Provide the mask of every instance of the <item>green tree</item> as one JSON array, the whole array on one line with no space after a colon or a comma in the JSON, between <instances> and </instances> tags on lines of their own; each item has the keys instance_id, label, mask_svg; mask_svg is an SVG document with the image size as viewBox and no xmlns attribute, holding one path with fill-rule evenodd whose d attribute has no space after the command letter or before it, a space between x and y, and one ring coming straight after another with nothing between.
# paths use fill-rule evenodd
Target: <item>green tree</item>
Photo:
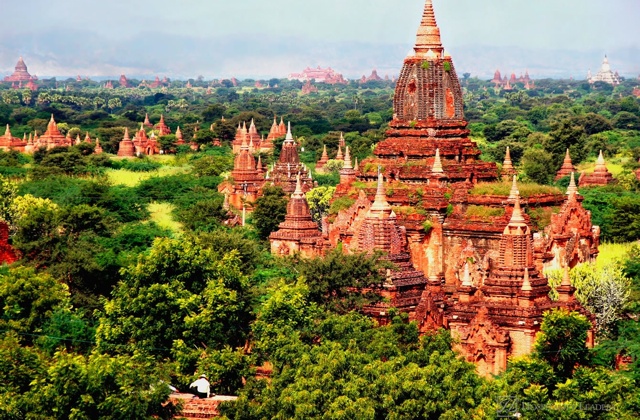
<instances>
[{"instance_id":1,"label":"green tree","mask_svg":"<svg viewBox=\"0 0 640 420\"><path fill-rule=\"evenodd\" d=\"M592 327L591 323L582 315L574 312L570 313L564 309L559 309L545 313L539 334L535 344L534 351L537 357L548 362L559 376L563 378L569 378L576 367L587 364L589 351L586 345L587 333Z\"/></svg>"},{"instance_id":2,"label":"green tree","mask_svg":"<svg viewBox=\"0 0 640 420\"><path fill-rule=\"evenodd\" d=\"M522 168L529 180L541 184L550 184L555 173L555 168L552 155L544 150L536 148L526 150L522 158Z\"/></svg>"},{"instance_id":3,"label":"green tree","mask_svg":"<svg viewBox=\"0 0 640 420\"><path fill-rule=\"evenodd\" d=\"M280 223L284 222L287 211L288 200L281 187L267 187L263 189L263 195L256 200L253 216L254 223L259 235L263 239L267 239L271 233L277 230Z\"/></svg>"},{"instance_id":4,"label":"green tree","mask_svg":"<svg viewBox=\"0 0 640 420\"><path fill-rule=\"evenodd\" d=\"M306 198L314 221L320 225L322 222L322 218L328 215L331 200L335 192L336 188L331 186L322 186L313 189L306 194Z\"/></svg>"}]
</instances>

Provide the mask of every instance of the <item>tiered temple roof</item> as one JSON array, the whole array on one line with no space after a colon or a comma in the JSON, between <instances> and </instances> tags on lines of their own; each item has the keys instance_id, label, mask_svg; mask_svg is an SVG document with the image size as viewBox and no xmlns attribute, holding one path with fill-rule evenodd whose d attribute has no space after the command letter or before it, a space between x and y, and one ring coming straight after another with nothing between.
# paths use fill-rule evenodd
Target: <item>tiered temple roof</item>
<instances>
[{"instance_id":1,"label":"tiered temple roof","mask_svg":"<svg viewBox=\"0 0 640 420\"><path fill-rule=\"evenodd\" d=\"M362 179L375 180L375 167L382 166L387 177L408 182L428 184L432 174L431 170L437 149L439 149L445 174L451 182L476 181L493 181L498 177L495 164L479 161L480 151L476 144L469 139L469 133L463 112L463 94L451 56L444 51L435 17L432 1L427 0L414 47L414 52L405 58L403 68L397 82L394 100L394 117L383 141L378 144L374 152L376 158L361 163L370 170L361 174Z\"/></svg>"},{"instance_id":2,"label":"tiered temple roof","mask_svg":"<svg viewBox=\"0 0 640 420\"><path fill-rule=\"evenodd\" d=\"M499 255L483 283L475 284L468 278L463 278L458 291L458 300L445 311L449 327L461 339L459 348L470 362L475 362L481 375L494 375L506 370L507 358L525 355L530 353L541 325L544 312L556 307L564 307L570 310L584 311L572 295L574 290L569 283L558 289L562 297L556 302L551 301L549 294L550 288L547 280L536 267L534 262L532 233L521 208L519 194L514 203L509 223L505 228L500 241ZM591 334L589 345L593 346L593 338Z\"/></svg>"},{"instance_id":3,"label":"tiered temple roof","mask_svg":"<svg viewBox=\"0 0 640 420\"><path fill-rule=\"evenodd\" d=\"M45 147L49 150L58 147L65 147L72 146L73 142L68 138L63 135L58 128L55 119L52 113L46 132L35 141L35 149Z\"/></svg>"},{"instance_id":4,"label":"tiered temple roof","mask_svg":"<svg viewBox=\"0 0 640 420\"><path fill-rule=\"evenodd\" d=\"M326 241L323 239L322 234L317 223L313 221L305 195L302 190L302 185L299 175L296 182L296 189L292 195L287 207L287 214L284 221L279 226L279 230L270 234L271 252L275 255L291 255L299 252L302 256L311 257L321 254L326 247Z\"/></svg>"},{"instance_id":5,"label":"tiered temple roof","mask_svg":"<svg viewBox=\"0 0 640 420\"><path fill-rule=\"evenodd\" d=\"M301 175L302 189L305 193L312 189L314 185L310 172L305 165L300 162L298 151L298 147L294 140L291 130L291 124L289 123L286 137L281 150L279 160L271 168L269 179L272 183L283 188L286 194L290 194L294 192L296 187L296 175Z\"/></svg>"},{"instance_id":6,"label":"tiered temple roof","mask_svg":"<svg viewBox=\"0 0 640 420\"><path fill-rule=\"evenodd\" d=\"M31 76L28 71L27 67L22 57L20 57L15 67L15 70L13 74L4 78L4 82L17 83L23 83L29 82L33 80L37 80L37 78Z\"/></svg>"}]
</instances>

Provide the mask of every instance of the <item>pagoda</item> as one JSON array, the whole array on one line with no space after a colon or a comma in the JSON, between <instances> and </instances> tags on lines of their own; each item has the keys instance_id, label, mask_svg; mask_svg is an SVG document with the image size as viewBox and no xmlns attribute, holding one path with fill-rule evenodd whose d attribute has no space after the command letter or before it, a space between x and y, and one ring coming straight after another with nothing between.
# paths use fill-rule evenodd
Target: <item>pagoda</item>
<instances>
[{"instance_id":1,"label":"pagoda","mask_svg":"<svg viewBox=\"0 0 640 420\"><path fill-rule=\"evenodd\" d=\"M73 145L73 142L68 138L63 135L59 130L56 122L52 113L46 132L40 137L36 143L36 148L46 147L48 151L56 147L68 147Z\"/></svg>"},{"instance_id":2,"label":"pagoda","mask_svg":"<svg viewBox=\"0 0 640 420\"><path fill-rule=\"evenodd\" d=\"M432 173L430 168L439 148L445 174L450 182L464 182L493 181L498 177L496 164L479 161L481 152L475 143L469 139L469 132L463 112L463 95L451 56L444 49L435 17L432 1L427 0L413 53L406 57L396 88L394 99L394 116L385 138L374 150L375 159L362 162L370 170L361 174L360 179L375 180L375 168L382 165L386 177L393 180L401 180L416 184L429 184Z\"/></svg>"},{"instance_id":3,"label":"pagoda","mask_svg":"<svg viewBox=\"0 0 640 420\"><path fill-rule=\"evenodd\" d=\"M21 139L13 136L11 132L9 124L7 123L5 133L0 139L0 149L6 151L15 150L20 152L24 152L26 147L27 143L26 139Z\"/></svg>"},{"instance_id":4,"label":"pagoda","mask_svg":"<svg viewBox=\"0 0 640 420\"><path fill-rule=\"evenodd\" d=\"M326 217L323 223L331 246L336 247L341 243L348 249L359 244L375 197L380 195L378 167L387 182L384 200L390 208L396 224L404 231L411 265L427 279L413 290L408 311L410 318L418 323L422 332L439 328L451 328L461 341L463 354L471 355L473 345L482 350L474 360L483 373L503 370L508 355L529 353L534 330L522 330L509 338L511 323L522 313L520 305L545 306L538 299L549 290L545 280L540 274L544 268L559 267L593 261L598 253L599 229L591 224L590 214L581 207L581 199L552 190L521 199L515 181L509 195L498 192L508 186L508 181L499 180L497 165L480 161L480 150L470 138L463 112L462 93L451 58L443 48L431 0L427 0L413 53L405 59L394 97L394 117L384 139L374 150L374 156L352 167L348 158L333 199L354 200L350 208ZM533 239L529 221L521 206L557 213L548 226ZM519 287L528 279L532 288L523 299L501 298L503 275L511 271ZM494 319L489 305L474 303L485 293L480 291L488 281L486 293L510 317L506 325ZM491 319L507 333L499 337L471 335L473 328L484 325L485 319ZM516 245L527 252L525 258L519 256L504 272L495 271L511 258L509 249ZM508 151L503 166L505 178L516 174ZM492 342L504 350L486 367ZM480 183L494 193L479 194L475 184ZM525 335L515 353L510 353L514 342ZM524 321L539 322L541 310Z\"/></svg>"},{"instance_id":5,"label":"pagoda","mask_svg":"<svg viewBox=\"0 0 640 420\"><path fill-rule=\"evenodd\" d=\"M486 376L496 375L506 370L508 358L531 354L545 312L554 308L565 308L571 311L578 311L588 316L593 322L595 318L589 314L582 308L573 295L574 289L566 279L558 290L560 297L555 303L549 296L550 287L547 280L535 266L533 254L534 250L532 233L521 207L518 194L511 210L511 217L502 234L497 262L490 268L488 275L483 281L472 277L467 263L457 293L457 299L445 305L444 317L453 334L461 339L457 349L471 362L475 363L480 374ZM593 347L593 331L589 331L587 345Z\"/></svg>"},{"instance_id":6,"label":"pagoda","mask_svg":"<svg viewBox=\"0 0 640 420\"><path fill-rule=\"evenodd\" d=\"M318 255L322 255L327 246L317 223L313 221L305 195L302 190L302 186L300 176L297 176L296 183L296 188L287 206L287 214L284 221L279 226L279 230L270 235L271 250L272 254L282 256L291 255L298 253L303 257L313 257Z\"/></svg>"},{"instance_id":7,"label":"pagoda","mask_svg":"<svg viewBox=\"0 0 640 420\"><path fill-rule=\"evenodd\" d=\"M127 77L123 74L122 74L119 79L119 84L121 88L129 88L130 86Z\"/></svg>"},{"instance_id":8,"label":"pagoda","mask_svg":"<svg viewBox=\"0 0 640 420\"><path fill-rule=\"evenodd\" d=\"M248 141L248 130L246 126L246 122L244 122L242 126L239 122L234 141L233 139L232 144L233 154L237 154L240 152L242 145L246 142L248 146L249 139Z\"/></svg>"},{"instance_id":9,"label":"pagoda","mask_svg":"<svg viewBox=\"0 0 640 420\"><path fill-rule=\"evenodd\" d=\"M231 173L232 181L222 183L218 188L219 192L223 193L229 197L229 204L239 210L251 205L258 198L260 191L266 182L260 170L257 166L256 161L249 148L246 137L245 136L239 152L236 156L234 162L234 168Z\"/></svg>"},{"instance_id":10,"label":"pagoda","mask_svg":"<svg viewBox=\"0 0 640 420\"><path fill-rule=\"evenodd\" d=\"M148 114L149 113L145 114L145 119L143 123L143 125L149 128L153 128L153 124L151 123L149 118Z\"/></svg>"},{"instance_id":11,"label":"pagoda","mask_svg":"<svg viewBox=\"0 0 640 420\"><path fill-rule=\"evenodd\" d=\"M593 173L587 174L583 173L580 177L579 184L581 187L594 186L605 186L614 183L613 175L610 173L606 166L606 163L602 151L600 151L598 159L597 159L595 168Z\"/></svg>"},{"instance_id":12,"label":"pagoda","mask_svg":"<svg viewBox=\"0 0 640 420\"><path fill-rule=\"evenodd\" d=\"M323 148L323 152L320 159L317 161L315 169L317 173L318 172L323 173L324 171L324 167L328 161L329 159L326 144L325 144Z\"/></svg>"},{"instance_id":13,"label":"pagoda","mask_svg":"<svg viewBox=\"0 0 640 420\"><path fill-rule=\"evenodd\" d=\"M170 128L166 125L164 118L164 115L161 115L161 117L159 123L154 126L154 129L158 131L159 135L160 136L164 136L169 135L172 133Z\"/></svg>"},{"instance_id":14,"label":"pagoda","mask_svg":"<svg viewBox=\"0 0 640 420\"><path fill-rule=\"evenodd\" d=\"M96 138L96 141L94 150L94 154L101 154L103 153L103 149L101 146L99 138Z\"/></svg>"},{"instance_id":15,"label":"pagoda","mask_svg":"<svg viewBox=\"0 0 640 420\"><path fill-rule=\"evenodd\" d=\"M427 281L423 273L415 269L411 261L405 229L397 223L397 217L386 198L383 175L379 173L375 200L366 213L366 217L349 245L350 251L369 253L376 251L381 251L384 259L392 263L395 267L388 270L386 279L379 294L386 301L363 308L365 312L384 324L389 321L389 308L394 307L404 312L413 313L417 308Z\"/></svg>"},{"instance_id":16,"label":"pagoda","mask_svg":"<svg viewBox=\"0 0 640 420\"><path fill-rule=\"evenodd\" d=\"M513 165L510 152L510 148L507 146L501 174L503 180L508 180L512 178L517 173Z\"/></svg>"},{"instance_id":17,"label":"pagoda","mask_svg":"<svg viewBox=\"0 0 640 420\"><path fill-rule=\"evenodd\" d=\"M593 84L597 82L603 82L615 86L619 85L621 83L621 79L617 72L613 72L607 56L605 55L600 71L594 76L591 76L591 72L589 70L588 81L589 83Z\"/></svg>"},{"instance_id":18,"label":"pagoda","mask_svg":"<svg viewBox=\"0 0 640 420\"><path fill-rule=\"evenodd\" d=\"M119 144L119 146L117 155L121 157L131 157L135 156L135 148L133 143L130 138L128 128L125 129L123 140Z\"/></svg>"},{"instance_id":19,"label":"pagoda","mask_svg":"<svg viewBox=\"0 0 640 420\"><path fill-rule=\"evenodd\" d=\"M178 125L176 132L176 144L177 146L181 146L185 144L186 143L184 139L183 134L179 126Z\"/></svg>"},{"instance_id":20,"label":"pagoda","mask_svg":"<svg viewBox=\"0 0 640 420\"><path fill-rule=\"evenodd\" d=\"M13 74L4 78L4 82L14 83L18 83L29 82L33 80L37 80L37 78L31 76L28 71L27 67L22 57L20 57L15 67L15 70Z\"/></svg>"},{"instance_id":21,"label":"pagoda","mask_svg":"<svg viewBox=\"0 0 640 420\"><path fill-rule=\"evenodd\" d=\"M300 162L298 151L298 147L294 140L291 130L291 124L289 123L287 131L278 162L274 164L270 173L270 180L273 184L282 187L286 194L291 194L296 190L297 175L300 175L302 184L302 190L305 193L314 188L314 184L310 172L305 165Z\"/></svg>"},{"instance_id":22,"label":"pagoda","mask_svg":"<svg viewBox=\"0 0 640 420\"><path fill-rule=\"evenodd\" d=\"M577 171L573 164L571 158L569 149L567 149L565 157L563 163L561 167L558 171L555 178L556 181L560 179L571 175Z\"/></svg>"}]
</instances>

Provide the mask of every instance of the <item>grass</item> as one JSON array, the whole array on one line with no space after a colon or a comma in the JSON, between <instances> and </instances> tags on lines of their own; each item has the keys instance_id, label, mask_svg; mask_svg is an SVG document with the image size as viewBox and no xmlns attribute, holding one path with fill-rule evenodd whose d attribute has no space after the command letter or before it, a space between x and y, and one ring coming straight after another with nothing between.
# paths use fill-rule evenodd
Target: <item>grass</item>
<instances>
[{"instance_id":1,"label":"grass","mask_svg":"<svg viewBox=\"0 0 640 420\"><path fill-rule=\"evenodd\" d=\"M174 210L174 206L169 203L160 203L154 202L149 205L148 209L151 214L151 220L155 223L162 228L168 229L174 233L180 233L182 230L182 225L174 220L172 216L172 211Z\"/></svg>"},{"instance_id":2,"label":"grass","mask_svg":"<svg viewBox=\"0 0 640 420\"><path fill-rule=\"evenodd\" d=\"M164 177L188 172L191 168L188 166L164 166L155 171L145 172L137 172L121 169L117 170L109 169L105 172L113 185L124 185L128 187L136 187L140 182L153 177Z\"/></svg>"},{"instance_id":3,"label":"grass","mask_svg":"<svg viewBox=\"0 0 640 420\"><path fill-rule=\"evenodd\" d=\"M512 186L512 182L505 182L501 183L479 183L470 191L471 195L488 195L509 196ZM518 187L521 197L526 198L537 195L548 194L562 194L562 191L557 187L528 183L518 183Z\"/></svg>"},{"instance_id":4,"label":"grass","mask_svg":"<svg viewBox=\"0 0 640 420\"><path fill-rule=\"evenodd\" d=\"M606 166L609 171L615 178L624 171L623 165L618 163L614 163L606 162ZM593 173L595 166L595 161L590 163L584 163L577 166L578 172Z\"/></svg>"},{"instance_id":5,"label":"grass","mask_svg":"<svg viewBox=\"0 0 640 420\"><path fill-rule=\"evenodd\" d=\"M466 211L466 217L483 219L481 220L485 221L489 221L492 217L500 217L504 216L505 212L505 208L494 208L486 206L469 205Z\"/></svg>"},{"instance_id":6,"label":"grass","mask_svg":"<svg viewBox=\"0 0 640 420\"><path fill-rule=\"evenodd\" d=\"M610 264L616 261L624 258L624 257L635 243L624 243L620 244L610 243L600 244L599 250L599 254L595 264L599 267L602 267Z\"/></svg>"}]
</instances>

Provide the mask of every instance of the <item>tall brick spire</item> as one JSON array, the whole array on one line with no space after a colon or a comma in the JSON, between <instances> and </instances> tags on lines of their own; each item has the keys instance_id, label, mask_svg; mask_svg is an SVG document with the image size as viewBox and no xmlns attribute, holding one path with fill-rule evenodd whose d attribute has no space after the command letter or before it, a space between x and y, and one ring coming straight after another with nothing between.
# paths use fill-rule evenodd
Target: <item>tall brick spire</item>
<instances>
[{"instance_id":1,"label":"tall brick spire","mask_svg":"<svg viewBox=\"0 0 640 420\"><path fill-rule=\"evenodd\" d=\"M416 42L414 49L417 56L426 55L431 51L431 54L435 57L440 57L444 51L441 40L440 31L437 25L432 0L426 0L421 24L418 30Z\"/></svg>"}]
</instances>

